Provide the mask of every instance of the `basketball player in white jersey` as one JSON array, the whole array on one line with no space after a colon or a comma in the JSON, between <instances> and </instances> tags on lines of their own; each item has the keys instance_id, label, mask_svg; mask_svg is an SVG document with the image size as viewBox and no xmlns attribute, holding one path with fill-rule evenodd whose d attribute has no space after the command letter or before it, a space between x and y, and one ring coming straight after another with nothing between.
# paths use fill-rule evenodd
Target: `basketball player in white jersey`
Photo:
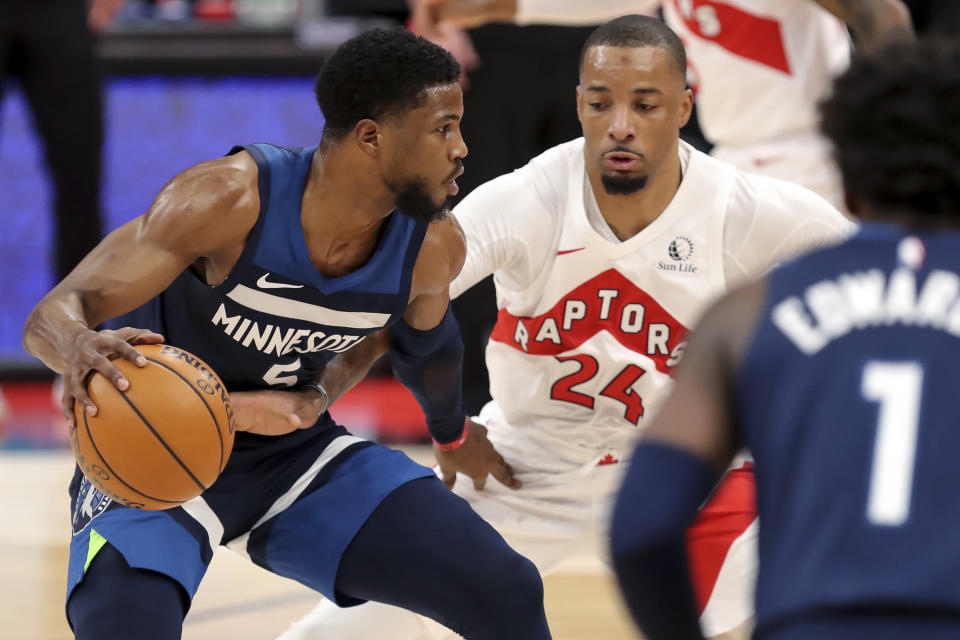
<instances>
[{"instance_id":1,"label":"basketball player in white jersey","mask_svg":"<svg viewBox=\"0 0 960 640\"><path fill-rule=\"evenodd\" d=\"M671 373L680 358L687 332L707 304L730 287L807 248L842 238L853 225L818 195L787 182L743 173L678 141L692 107L692 93L684 87L685 58L682 43L661 21L641 16L624 16L598 28L586 42L576 96L584 137L548 150L521 169L476 188L454 211L467 238L467 262L450 290L455 296L493 273L500 312L486 352L493 399L469 428L484 430L514 475L505 477L492 459L488 469L510 485L486 481L486 468L472 478L441 467L443 479L546 575L570 558L587 555L606 561L604 534L626 455L671 386ZM705 632L710 637L742 637L750 623L756 535L752 472L739 464L703 510L687 535ZM342 611L326 601L284 635L283 640L425 639L453 637L445 629L398 609L373 604Z\"/></svg>"},{"instance_id":2,"label":"basketball player in white jersey","mask_svg":"<svg viewBox=\"0 0 960 640\"><path fill-rule=\"evenodd\" d=\"M685 44L689 60L688 79L695 92L700 126L706 138L715 145L711 155L747 171L784 179L812 189L839 208L843 208L842 186L826 140L818 132L817 102L827 94L832 79L849 65L850 40L841 20L854 29L859 47L871 48L890 38L913 35L909 12L900 0L413 0L415 24L422 35L439 34L438 19L471 26L490 21L512 21L521 24L594 24L618 15L649 11L661 6L665 20Z\"/></svg>"}]
</instances>

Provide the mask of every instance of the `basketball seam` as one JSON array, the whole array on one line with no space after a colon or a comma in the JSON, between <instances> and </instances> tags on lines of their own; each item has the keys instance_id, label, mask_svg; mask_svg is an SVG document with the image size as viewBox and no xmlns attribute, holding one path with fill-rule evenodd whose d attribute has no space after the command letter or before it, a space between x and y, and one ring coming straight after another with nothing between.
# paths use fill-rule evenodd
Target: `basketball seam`
<instances>
[{"instance_id":1,"label":"basketball seam","mask_svg":"<svg viewBox=\"0 0 960 640\"><path fill-rule=\"evenodd\" d=\"M219 471L222 472L224 465L224 445L222 433L217 418L203 396L193 385L189 380L177 371L168 365L160 361L153 358L147 357L147 360L155 363L166 369L184 381L187 385L201 400L214 422L220 445L220 460L218 466Z\"/></svg>"},{"instance_id":2,"label":"basketball seam","mask_svg":"<svg viewBox=\"0 0 960 640\"><path fill-rule=\"evenodd\" d=\"M127 403L135 412L147 428L156 438L160 443L168 452L178 464L203 491L207 489L194 475L187 466L156 431L143 415L133 402L128 398L126 393L118 390L120 394Z\"/></svg>"},{"instance_id":3,"label":"basketball seam","mask_svg":"<svg viewBox=\"0 0 960 640\"><path fill-rule=\"evenodd\" d=\"M124 481L122 477L114 470L105 457L100 451L96 444L89 426L85 410L83 413L84 424L89 440L97 455L114 477L130 490L138 494L154 501L176 505L182 504L182 501L168 500L157 498L138 490Z\"/></svg>"}]
</instances>

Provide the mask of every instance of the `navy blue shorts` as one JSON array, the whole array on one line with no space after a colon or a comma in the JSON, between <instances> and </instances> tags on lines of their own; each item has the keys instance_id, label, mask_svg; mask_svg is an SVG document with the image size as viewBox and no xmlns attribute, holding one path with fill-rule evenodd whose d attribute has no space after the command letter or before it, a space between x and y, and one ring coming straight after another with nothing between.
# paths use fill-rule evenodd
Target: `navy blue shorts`
<instances>
[{"instance_id":1,"label":"navy blue shorts","mask_svg":"<svg viewBox=\"0 0 960 640\"><path fill-rule=\"evenodd\" d=\"M410 460L406 455L353 436L326 416L314 427L276 438L238 432L232 456L218 480L201 496L177 508L161 511L138 510L115 503L91 486L78 470L71 485L73 525L68 574L67 600L100 548L107 542L117 549L131 567L151 570L174 578L192 599L217 546L224 544L273 572L300 582L343 606L359 602L336 594L334 587L341 556L370 515L390 492L414 479L434 476L433 471Z\"/></svg>"}]
</instances>

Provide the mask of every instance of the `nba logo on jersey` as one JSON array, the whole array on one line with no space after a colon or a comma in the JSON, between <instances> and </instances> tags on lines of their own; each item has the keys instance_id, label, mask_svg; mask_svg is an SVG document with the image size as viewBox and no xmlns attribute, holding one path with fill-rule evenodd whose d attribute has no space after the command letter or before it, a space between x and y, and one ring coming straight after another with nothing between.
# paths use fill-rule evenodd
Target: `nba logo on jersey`
<instances>
[{"instance_id":1,"label":"nba logo on jersey","mask_svg":"<svg viewBox=\"0 0 960 640\"><path fill-rule=\"evenodd\" d=\"M88 479L83 478L80 489L77 496L72 519L73 534L75 535L81 532L99 515L111 504L112 500L92 485Z\"/></svg>"}]
</instances>

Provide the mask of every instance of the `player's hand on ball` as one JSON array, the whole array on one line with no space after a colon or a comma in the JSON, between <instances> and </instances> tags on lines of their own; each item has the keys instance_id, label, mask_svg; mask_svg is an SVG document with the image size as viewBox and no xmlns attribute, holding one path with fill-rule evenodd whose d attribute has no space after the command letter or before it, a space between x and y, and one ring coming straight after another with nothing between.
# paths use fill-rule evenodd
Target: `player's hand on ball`
<instances>
[{"instance_id":1,"label":"player's hand on ball","mask_svg":"<svg viewBox=\"0 0 960 640\"><path fill-rule=\"evenodd\" d=\"M512 489L521 488L521 482L515 478L513 469L495 449L487 437L486 427L471 420L469 424L467 438L463 445L453 450L444 451L434 446L434 450L442 475L443 482L451 489L454 485L458 471L473 478L474 487L479 491L484 489L488 474L492 474L499 482Z\"/></svg>"},{"instance_id":2,"label":"player's hand on ball","mask_svg":"<svg viewBox=\"0 0 960 640\"><path fill-rule=\"evenodd\" d=\"M283 435L315 424L320 413L325 409L321 395L313 389L299 389L295 390L269 390L242 392L231 392L230 396L237 423L237 430L264 435Z\"/></svg>"},{"instance_id":3,"label":"player's hand on ball","mask_svg":"<svg viewBox=\"0 0 960 640\"><path fill-rule=\"evenodd\" d=\"M72 352L63 355L68 365L63 374L63 393L61 399L61 409L71 429L76 427L74 412L74 402L79 403L90 417L97 415L97 407L87 393L87 383L92 373L99 372L112 382L122 392L130 387L129 381L111 361L116 358L124 358L139 367L147 366L147 359L130 345L143 344L158 344L163 342L163 336L148 330L125 327L117 330L85 331L72 345Z\"/></svg>"}]
</instances>

